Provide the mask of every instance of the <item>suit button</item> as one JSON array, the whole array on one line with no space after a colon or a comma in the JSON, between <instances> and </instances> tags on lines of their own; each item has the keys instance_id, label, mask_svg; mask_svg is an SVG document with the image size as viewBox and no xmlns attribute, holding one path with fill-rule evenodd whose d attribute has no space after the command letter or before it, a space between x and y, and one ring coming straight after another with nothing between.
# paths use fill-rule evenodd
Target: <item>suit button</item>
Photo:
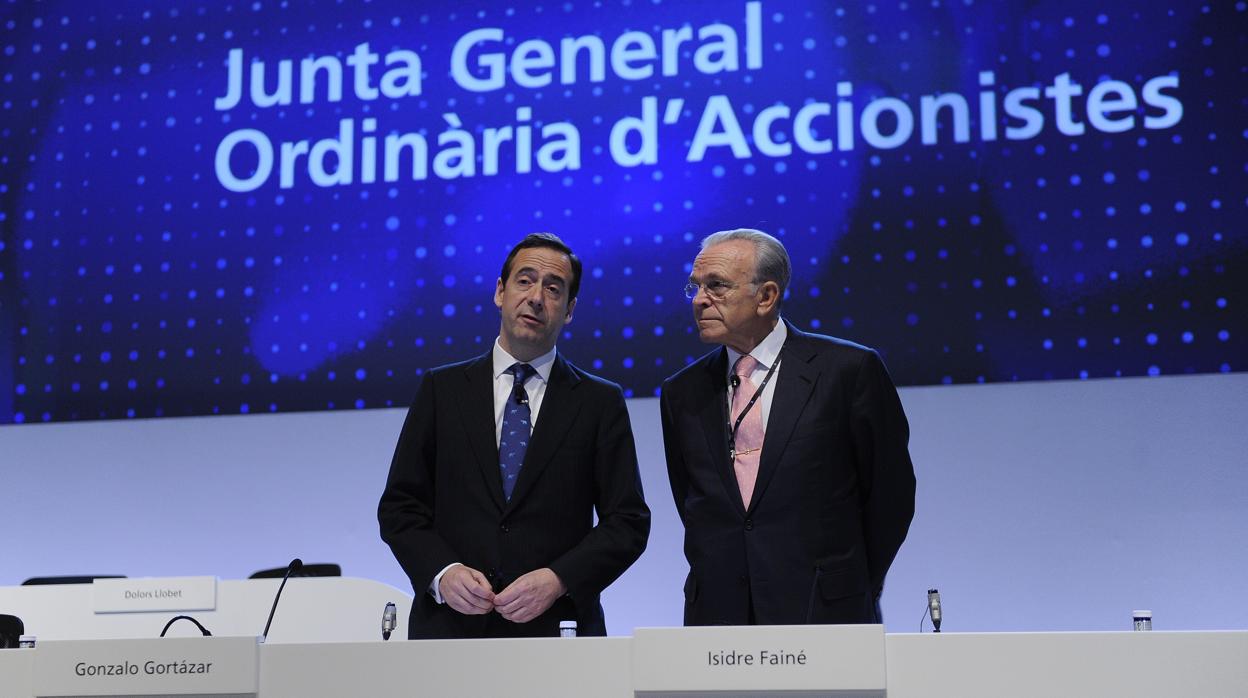
<instances>
[{"instance_id":1,"label":"suit button","mask_svg":"<svg viewBox=\"0 0 1248 698\"><path fill-rule=\"evenodd\" d=\"M747 531L753 530L753 524L752 519L746 519L744 526Z\"/></svg>"},{"instance_id":2,"label":"suit button","mask_svg":"<svg viewBox=\"0 0 1248 698\"><path fill-rule=\"evenodd\" d=\"M502 533L507 533L509 532L509 528L506 524L501 524L499 528Z\"/></svg>"}]
</instances>

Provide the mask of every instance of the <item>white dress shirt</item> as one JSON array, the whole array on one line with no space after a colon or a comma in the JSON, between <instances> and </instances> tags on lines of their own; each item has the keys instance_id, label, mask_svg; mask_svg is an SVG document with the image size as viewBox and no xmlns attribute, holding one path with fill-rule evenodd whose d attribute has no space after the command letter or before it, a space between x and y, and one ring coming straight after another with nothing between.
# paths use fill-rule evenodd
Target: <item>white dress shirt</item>
<instances>
[{"instance_id":1,"label":"white dress shirt","mask_svg":"<svg viewBox=\"0 0 1248 698\"><path fill-rule=\"evenodd\" d=\"M494 396L493 404L496 430L496 448L501 440L501 429L507 401L512 393L514 385L514 377L508 370L514 363L527 363L536 370L536 374L528 379L525 386L529 401L530 418L529 422L531 431L536 423L556 353L555 349L529 362L520 362L503 349L497 338L492 352Z\"/></svg>"},{"instance_id":2,"label":"white dress shirt","mask_svg":"<svg viewBox=\"0 0 1248 698\"><path fill-rule=\"evenodd\" d=\"M787 326L781 318L769 335L753 349L749 353L757 362L755 369L748 377L756 388L761 385L772 365L780 361L780 352L787 337ZM780 367L777 365L776 369L755 406L760 412L763 428L767 426ZM728 364L726 376L728 380L728 404L732 405L733 393L731 378L736 362L743 354L727 346Z\"/></svg>"}]
</instances>

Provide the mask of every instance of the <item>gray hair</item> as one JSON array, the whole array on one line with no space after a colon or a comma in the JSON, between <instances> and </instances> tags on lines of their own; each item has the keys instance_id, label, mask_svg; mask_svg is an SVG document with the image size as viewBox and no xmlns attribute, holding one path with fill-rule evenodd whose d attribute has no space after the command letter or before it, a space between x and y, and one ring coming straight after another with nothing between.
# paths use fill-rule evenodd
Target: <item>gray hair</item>
<instances>
[{"instance_id":1,"label":"gray hair","mask_svg":"<svg viewBox=\"0 0 1248 698\"><path fill-rule=\"evenodd\" d=\"M756 229L742 228L713 233L702 240L700 249L704 250L712 246L734 240L745 240L754 244L755 258L754 283L775 282L779 288L779 300L783 300L790 281L792 268L789 256L781 242L771 235Z\"/></svg>"}]
</instances>

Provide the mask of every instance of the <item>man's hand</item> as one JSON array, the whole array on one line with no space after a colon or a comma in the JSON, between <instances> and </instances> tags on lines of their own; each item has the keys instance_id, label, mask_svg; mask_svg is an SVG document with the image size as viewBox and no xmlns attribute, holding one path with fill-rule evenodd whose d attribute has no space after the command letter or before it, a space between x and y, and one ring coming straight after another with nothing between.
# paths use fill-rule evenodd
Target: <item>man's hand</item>
<instances>
[{"instance_id":1,"label":"man's hand","mask_svg":"<svg viewBox=\"0 0 1248 698\"><path fill-rule=\"evenodd\" d=\"M481 572L461 564L449 568L442 576L439 586L439 591L445 603L458 612L469 615L480 615L488 613L495 609L495 596L489 583Z\"/></svg>"},{"instance_id":2,"label":"man's hand","mask_svg":"<svg viewBox=\"0 0 1248 698\"><path fill-rule=\"evenodd\" d=\"M494 607L503 618L516 623L526 623L536 618L549 609L558 598L566 593L566 586L550 568L542 568L520 576L494 598Z\"/></svg>"}]
</instances>

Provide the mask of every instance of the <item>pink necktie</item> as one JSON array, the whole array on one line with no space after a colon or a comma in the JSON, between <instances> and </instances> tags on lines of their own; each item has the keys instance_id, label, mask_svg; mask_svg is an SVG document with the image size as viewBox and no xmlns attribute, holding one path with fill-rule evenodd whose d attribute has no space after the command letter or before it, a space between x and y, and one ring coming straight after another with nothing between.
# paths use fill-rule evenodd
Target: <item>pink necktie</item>
<instances>
[{"instance_id":1,"label":"pink necktie","mask_svg":"<svg viewBox=\"0 0 1248 698\"><path fill-rule=\"evenodd\" d=\"M735 443L734 468L744 506L748 509L755 486L764 436L764 430L761 418L762 400L761 395L741 421L736 433ZM732 424L736 424L736 420L754 395L757 388L749 378L759 362L751 356L743 354L734 367L734 372L741 380L734 392L731 409Z\"/></svg>"}]
</instances>

